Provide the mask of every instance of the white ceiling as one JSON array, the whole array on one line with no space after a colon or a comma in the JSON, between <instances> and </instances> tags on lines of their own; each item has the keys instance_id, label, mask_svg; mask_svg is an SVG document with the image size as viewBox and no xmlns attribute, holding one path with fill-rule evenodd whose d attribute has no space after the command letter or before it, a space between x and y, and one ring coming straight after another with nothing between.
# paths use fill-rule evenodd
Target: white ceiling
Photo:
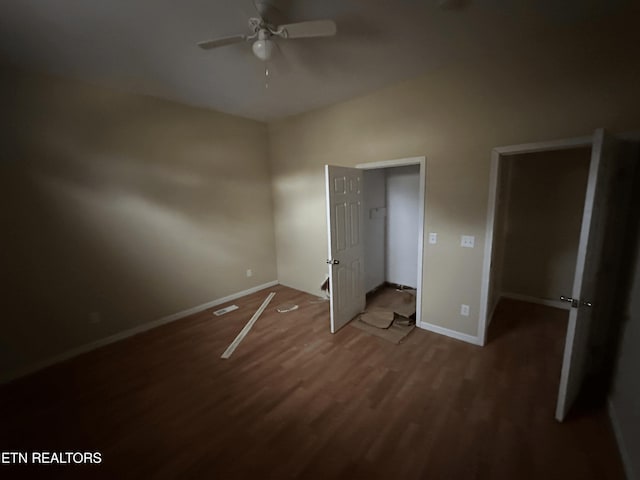
<instances>
[{"instance_id":1,"label":"white ceiling","mask_svg":"<svg viewBox=\"0 0 640 480\"><path fill-rule=\"evenodd\" d=\"M580 31L613 15L623 15L633 0L449 0L358 0L271 0L290 21L334 18L338 27L338 36L326 39L280 40L280 50L269 64L269 85L265 89L265 64L252 55L249 44L237 44L206 52L196 47L197 41L247 32L247 19L256 13L251 0L0 0L0 55L10 62L29 68L79 79L118 89L157 96L260 120L270 120L302 112L341 101L455 62L474 60L509 50L513 54L534 44L549 45L554 37L567 38L567 32Z\"/></svg>"}]
</instances>

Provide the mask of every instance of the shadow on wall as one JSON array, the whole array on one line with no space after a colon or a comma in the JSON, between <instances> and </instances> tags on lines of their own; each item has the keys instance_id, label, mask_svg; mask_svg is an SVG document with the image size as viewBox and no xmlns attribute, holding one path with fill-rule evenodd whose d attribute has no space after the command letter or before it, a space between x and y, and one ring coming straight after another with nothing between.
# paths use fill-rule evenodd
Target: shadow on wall
<instances>
[{"instance_id":1,"label":"shadow on wall","mask_svg":"<svg viewBox=\"0 0 640 480\"><path fill-rule=\"evenodd\" d=\"M279 261L283 259L303 258L315 267L311 269L296 260L278 264L278 279L280 283L287 285L290 278L298 277L302 281L288 286L319 296L324 296L321 286L327 277L328 269L326 262L328 251L326 216L326 197L323 164L309 168L299 167L297 171L282 175L274 176L273 184L274 200L274 209L279 214L275 220L275 232L278 239L277 246L277 257ZM292 226L296 231L315 232L303 242L293 233ZM322 205L322 210L318 212L318 205Z\"/></svg>"},{"instance_id":2,"label":"shadow on wall","mask_svg":"<svg viewBox=\"0 0 640 480\"><path fill-rule=\"evenodd\" d=\"M591 356L588 374L582 394L583 399L589 403L598 404L604 404L612 390L612 385L615 379L614 375L619 359L623 336L628 323L633 320L632 316L638 312L632 312L634 301L633 283L640 254L640 218L637 213L640 209L640 142L627 142L624 146L628 154L635 159L635 170L630 198L627 199L629 207L627 211L615 217L613 222L622 222L625 227L624 242L618 253L622 262L621 274L614 290L616 297L612 300L613 309L609 323L599 324L590 332L589 341ZM625 364L625 370L629 370L630 366Z\"/></svg>"},{"instance_id":3,"label":"shadow on wall","mask_svg":"<svg viewBox=\"0 0 640 480\"><path fill-rule=\"evenodd\" d=\"M539 299L558 300L561 295L571 295L575 271L591 151L590 147L577 149L520 154L504 160L508 164L507 197L502 228L506 228L504 243L504 255L502 263L502 292L523 295Z\"/></svg>"},{"instance_id":4,"label":"shadow on wall","mask_svg":"<svg viewBox=\"0 0 640 480\"><path fill-rule=\"evenodd\" d=\"M3 71L0 81L4 91L14 92L4 113L13 122L3 127L7 149L0 165L2 193L1 218L7 232L1 257L3 271L10 280L8 309L10 321L0 326L3 372L125 329L276 279L270 190L266 161L266 128L259 123L144 97L118 94L70 82ZM247 267L257 272L254 278L245 278Z\"/></svg>"}]
</instances>

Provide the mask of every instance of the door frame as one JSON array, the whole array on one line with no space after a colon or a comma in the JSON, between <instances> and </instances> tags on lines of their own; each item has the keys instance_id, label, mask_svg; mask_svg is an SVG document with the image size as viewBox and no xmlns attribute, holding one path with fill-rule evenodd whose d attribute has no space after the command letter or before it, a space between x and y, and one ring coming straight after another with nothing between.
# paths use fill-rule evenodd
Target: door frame
<instances>
[{"instance_id":1,"label":"door frame","mask_svg":"<svg viewBox=\"0 0 640 480\"><path fill-rule=\"evenodd\" d=\"M480 317L478 327L478 337L480 345L486 345L487 330L496 305L489 306L490 284L493 271L492 259L495 236L495 219L497 207L497 193L499 185L500 171L504 157L521 154L548 151L554 151L593 146L593 135L588 136L555 140L506 146L494 148L491 153L491 160L486 228L481 290Z\"/></svg>"},{"instance_id":2,"label":"door frame","mask_svg":"<svg viewBox=\"0 0 640 480\"><path fill-rule=\"evenodd\" d=\"M424 268L424 226L425 210L426 188L426 156L417 156L404 158L358 164L357 163L356 168L366 170L382 169L405 166L419 165L419 185L418 226L418 273L416 293L416 326L423 328L421 320L422 316L422 291ZM365 269L366 267L366 257L365 259ZM363 188L366 189L366 184Z\"/></svg>"}]
</instances>

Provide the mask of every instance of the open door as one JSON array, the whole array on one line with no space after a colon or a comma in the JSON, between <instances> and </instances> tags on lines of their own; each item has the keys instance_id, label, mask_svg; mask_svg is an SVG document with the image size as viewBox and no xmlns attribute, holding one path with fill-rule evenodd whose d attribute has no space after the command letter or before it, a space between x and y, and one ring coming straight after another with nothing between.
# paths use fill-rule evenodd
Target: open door
<instances>
[{"instance_id":1,"label":"open door","mask_svg":"<svg viewBox=\"0 0 640 480\"><path fill-rule=\"evenodd\" d=\"M563 421L579 394L590 366L590 330L600 323L613 321L612 299L622 261L617 251L622 241L622 234L619 210L625 210L621 200L630 187L629 162L622 153L621 141L599 128L594 135L592 151L572 295L560 299L571 304L556 411L556 420Z\"/></svg>"},{"instance_id":2,"label":"open door","mask_svg":"<svg viewBox=\"0 0 640 480\"><path fill-rule=\"evenodd\" d=\"M362 237L363 217L362 171L358 169L326 165L325 170L327 207L329 281L330 293L331 333L335 333L363 310L365 306L363 251Z\"/></svg>"}]
</instances>

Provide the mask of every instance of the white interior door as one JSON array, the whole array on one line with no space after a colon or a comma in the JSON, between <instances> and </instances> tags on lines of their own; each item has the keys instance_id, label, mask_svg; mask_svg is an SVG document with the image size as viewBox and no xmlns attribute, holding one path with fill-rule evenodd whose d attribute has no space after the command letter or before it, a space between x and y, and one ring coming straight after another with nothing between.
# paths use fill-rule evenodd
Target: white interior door
<instances>
[{"instance_id":1,"label":"white interior door","mask_svg":"<svg viewBox=\"0 0 640 480\"><path fill-rule=\"evenodd\" d=\"M336 332L364 309L365 305L363 247L362 237L363 225L363 178L361 169L332 166L326 165L325 170L327 207L329 281L330 291L331 333Z\"/></svg>"},{"instance_id":2,"label":"white interior door","mask_svg":"<svg viewBox=\"0 0 640 480\"><path fill-rule=\"evenodd\" d=\"M589 357L589 332L595 322L609 321L608 311L610 306L611 288L615 288L616 271L606 264L611 261L610 252L615 251L616 245L621 239L611 234L616 228L610 220L615 216L610 213L619 207L615 200L620 190L626 188L626 182L628 162L621 156L620 142L614 137L600 129L595 132L594 137L578 252L572 297L561 297L572 304L569 319L556 412L556 420L563 421L578 396L587 372Z\"/></svg>"}]
</instances>

